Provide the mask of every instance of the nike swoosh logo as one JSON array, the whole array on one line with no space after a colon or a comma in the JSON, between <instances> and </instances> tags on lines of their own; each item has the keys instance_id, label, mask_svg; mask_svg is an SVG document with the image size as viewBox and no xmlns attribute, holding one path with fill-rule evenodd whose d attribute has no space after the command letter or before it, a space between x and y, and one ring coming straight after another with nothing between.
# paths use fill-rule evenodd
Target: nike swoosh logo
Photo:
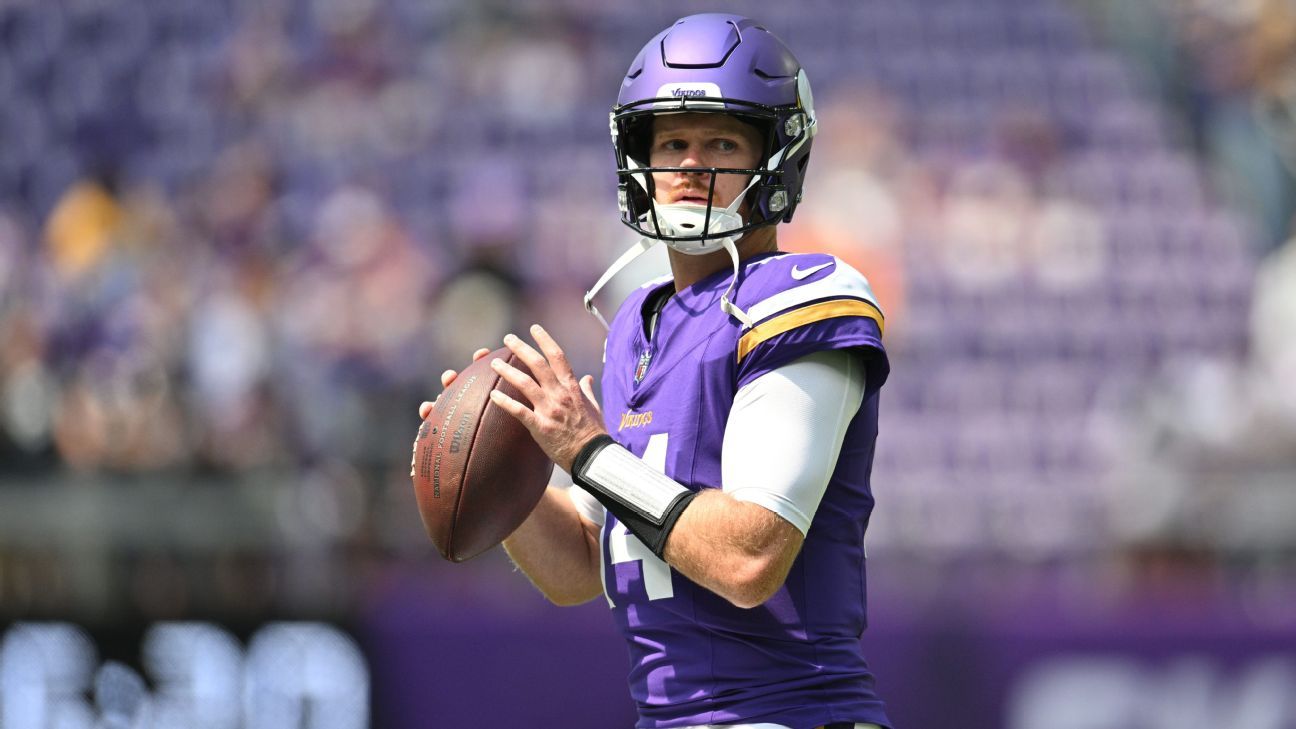
<instances>
[{"instance_id":1,"label":"nike swoosh logo","mask_svg":"<svg viewBox=\"0 0 1296 729\"><path fill-rule=\"evenodd\" d=\"M825 268L833 265L832 261L821 265L814 266L804 270L795 265L791 271L791 276L797 280L802 280Z\"/></svg>"}]
</instances>

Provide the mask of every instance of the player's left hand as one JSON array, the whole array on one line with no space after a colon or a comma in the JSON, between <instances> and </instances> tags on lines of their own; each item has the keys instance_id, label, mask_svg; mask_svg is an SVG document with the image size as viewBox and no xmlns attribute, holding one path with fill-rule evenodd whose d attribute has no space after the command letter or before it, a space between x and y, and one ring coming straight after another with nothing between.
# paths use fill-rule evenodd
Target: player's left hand
<instances>
[{"instance_id":1,"label":"player's left hand","mask_svg":"<svg viewBox=\"0 0 1296 729\"><path fill-rule=\"evenodd\" d=\"M534 324L530 330L541 351L535 349L511 333L504 338L504 344L531 370L531 377L497 357L491 363L492 368L517 389L531 404L530 408L497 390L491 392L492 401L521 422L529 431L536 442L555 464L569 472L580 449L593 438L607 432L603 424L601 412L593 392L593 378L589 374L577 380L562 349L542 327Z\"/></svg>"}]
</instances>

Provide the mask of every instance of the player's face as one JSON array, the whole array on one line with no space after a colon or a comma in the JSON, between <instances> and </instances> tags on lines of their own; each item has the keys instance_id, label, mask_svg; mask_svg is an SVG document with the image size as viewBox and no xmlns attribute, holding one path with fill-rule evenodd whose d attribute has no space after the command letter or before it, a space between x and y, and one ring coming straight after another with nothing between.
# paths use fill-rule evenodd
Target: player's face
<instances>
[{"instance_id":1,"label":"player's face","mask_svg":"<svg viewBox=\"0 0 1296 729\"><path fill-rule=\"evenodd\" d=\"M707 167L753 169L759 163L763 145L761 134L753 127L726 115L706 113L688 113L661 116L654 119L653 141L649 156L650 165L656 167ZM656 190L655 197L658 203L688 203L706 206L711 174L683 172L660 172L653 175ZM715 184L713 207L727 207L749 183L749 176L734 174L718 174Z\"/></svg>"}]
</instances>

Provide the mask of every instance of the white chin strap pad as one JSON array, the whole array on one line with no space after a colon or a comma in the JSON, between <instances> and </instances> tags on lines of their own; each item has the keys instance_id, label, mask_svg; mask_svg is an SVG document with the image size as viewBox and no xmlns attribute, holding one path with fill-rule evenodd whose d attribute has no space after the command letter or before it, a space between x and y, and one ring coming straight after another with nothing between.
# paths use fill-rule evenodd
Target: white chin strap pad
<instances>
[{"instance_id":1,"label":"white chin strap pad","mask_svg":"<svg viewBox=\"0 0 1296 729\"><path fill-rule=\"evenodd\" d=\"M645 229L664 237L686 237L690 236L724 234L742 227L743 221L741 216L729 208L712 208L708 219L707 206L688 203L655 204L655 216L650 212L640 218ZM722 249L721 238L710 238L701 240L665 240L666 244L673 249L686 254L695 255L707 254ZM740 238L742 233L728 237L734 241Z\"/></svg>"}]
</instances>

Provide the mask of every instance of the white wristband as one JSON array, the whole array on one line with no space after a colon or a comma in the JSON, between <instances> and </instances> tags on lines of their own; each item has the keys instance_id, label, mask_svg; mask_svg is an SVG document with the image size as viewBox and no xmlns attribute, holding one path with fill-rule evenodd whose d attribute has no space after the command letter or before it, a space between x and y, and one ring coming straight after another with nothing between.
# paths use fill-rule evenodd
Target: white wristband
<instances>
[{"instance_id":1,"label":"white wristband","mask_svg":"<svg viewBox=\"0 0 1296 729\"><path fill-rule=\"evenodd\" d=\"M663 558L667 539L680 515L697 494L649 466L617 443L609 435L600 435L582 447L572 466L572 475L575 482L601 503L657 556Z\"/></svg>"},{"instance_id":2,"label":"white wristband","mask_svg":"<svg viewBox=\"0 0 1296 729\"><path fill-rule=\"evenodd\" d=\"M612 443L600 449L588 463L581 476L607 494L615 498L641 515L660 525L678 497L690 492L673 480L653 468L618 444Z\"/></svg>"}]
</instances>

